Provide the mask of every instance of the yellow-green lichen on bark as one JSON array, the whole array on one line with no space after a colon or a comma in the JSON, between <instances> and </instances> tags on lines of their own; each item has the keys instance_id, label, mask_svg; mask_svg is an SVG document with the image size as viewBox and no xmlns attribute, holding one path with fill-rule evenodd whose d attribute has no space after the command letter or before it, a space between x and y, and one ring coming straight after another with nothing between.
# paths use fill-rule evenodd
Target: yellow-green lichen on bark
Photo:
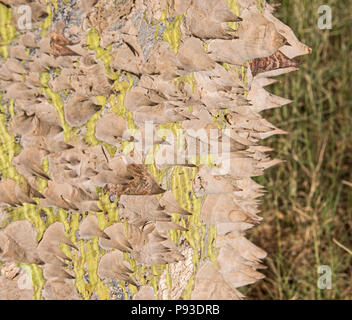
<instances>
[{"instance_id":1,"label":"yellow-green lichen on bark","mask_svg":"<svg viewBox=\"0 0 352 320\"><path fill-rule=\"evenodd\" d=\"M240 6L238 4L238 0L227 0L227 3L232 13L239 17L241 13L240 10ZM228 24L233 30L237 30L238 28L238 22L228 22Z\"/></svg>"},{"instance_id":2,"label":"yellow-green lichen on bark","mask_svg":"<svg viewBox=\"0 0 352 320\"><path fill-rule=\"evenodd\" d=\"M15 181L21 185L25 183L25 179L19 174L16 168L12 165L12 161L15 155L19 153L20 149L19 144L15 142L15 137L8 132L7 124L8 122L6 118L6 111L5 107L0 104L0 143L1 141L0 148L0 171L3 179L9 178ZM1 95L0 100L1 102Z\"/></svg>"},{"instance_id":3,"label":"yellow-green lichen on bark","mask_svg":"<svg viewBox=\"0 0 352 320\"><path fill-rule=\"evenodd\" d=\"M266 2L264 1L266 0L257 0L257 7L260 12L263 12L265 7Z\"/></svg>"},{"instance_id":4,"label":"yellow-green lichen on bark","mask_svg":"<svg viewBox=\"0 0 352 320\"><path fill-rule=\"evenodd\" d=\"M70 125L66 122L64 114L64 105L63 101L62 101L59 93L53 91L49 84L49 82L51 78L49 73L48 72L44 72L40 74L40 82L43 86L41 89L42 93L46 95L49 100L49 101L55 108L58 114L59 118L61 122L61 125L64 131L64 138L65 142L68 142L72 140L75 136L77 132L77 129L74 130Z\"/></svg>"},{"instance_id":5,"label":"yellow-green lichen on bark","mask_svg":"<svg viewBox=\"0 0 352 320\"><path fill-rule=\"evenodd\" d=\"M8 50L9 45L14 39L16 36L16 29L14 25L12 23L12 9L6 6L0 2L0 56L2 56L6 60L9 54L9 48Z\"/></svg>"},{"instance_id":6,"label":"yellow-green lichen on bark","mask_svg":"<svg viewBox=\"0 0 352 320\"><path fill-rule=\"evenodd\" d=\"M195 84L196 86L195 80L194 73L190 73L190 74L183 76L175 78L174 81L175 86L177 87L180 82L184 82L190 84L192 88L192 92L194 93L195 89Z\"/></svg>"},{"instance_id":7,"label":"yellow-green lichen on bark","mask_svg":"<svg viewBox=\"0 0 352 320\"><path fill-rule=\"evenodd\" d=\"M44 37L45 37L50 26L51 26L55 10L57 10L58 6L55 0L51 0L51 5L48 0L46 0L47 5L46 7L46 11L48 15L42 24L40 25L41 29L41 36Z\"/></svg>"},{"instance_id":8,"label":"yellow-green lichen on bark","mask_svg":"<svg viewBox=\"0 0 352 320\"><path fill-rule=\"evenodd\" d=\"M163 39L168 42L170 46L175 53L177 53L180 45L181 43L181 33L180 26L184 15L177 16L172 18L172 21L168 21L170 20L167 16L167 9L162 12L162 15L160 21L164 23L166 27L166 28L163 34Z\"/></svg>"}]
</instances>

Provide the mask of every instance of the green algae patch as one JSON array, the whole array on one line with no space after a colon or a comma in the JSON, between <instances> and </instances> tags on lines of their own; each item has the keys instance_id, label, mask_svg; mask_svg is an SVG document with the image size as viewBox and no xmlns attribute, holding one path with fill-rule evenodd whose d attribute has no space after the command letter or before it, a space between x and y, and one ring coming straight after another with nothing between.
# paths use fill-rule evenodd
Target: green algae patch
<instances>
[{"instance_id":1,"label":"green algae patch","mask_svg":"<svg viewBox=\"0 0 352 320\"><path fill-rule=\"evenodd\" d=\"M192 293L195 282L195 274L193 274L189 280L183 293L181 297L182 300L190 300L191 298Z\"/></svg>"},{"instance_id":2,"label":"green algae patch","mask_svg":"<svg viewBox=\"0 0 352 320\"><path fill-rule=\"evenodd\" d=\"M179 244L181 241L180 236L181 238L181 230L177 230L171 229L167 232L169 232L170 238L174 243ZM181 220L180 215L181 214L171 214L172 220L175 223L179 225L181 222L181 226L183 221L184 223L184 220Z\"/></svg>"},{"instance_id":3,"label":"green algae patch","mask_svg":"<svg viewBox=\"0 0 352 320\"><path fill-rule=\"evenodd\" d=\"M24 203L23 205L15 208L11 210L9 210L9 215L13 221L24 220L30 221L35 227L37 231L37 239L39 242L42 238L43 234L47 227L46 226L43 220L41 219L40 214L40 210L41 210L39 206L35 204Z\"/></svg>"},{"instance_id":4,"label":"green algae patch","mask_svg":"<svg viewBox=\"0 0 352 320\"><path fill-rule=\"evenodd\" d=\"M18 263L18 266L23 269L26 274L30 277L32 283L33 293L33 300L41 300L42 296L42 290L44 286L45 282L42 269L37 265L36 264Z\"/></svg>"},{"instance_id":5,"label":"green algae patch","mask_svg":"<svg viewBox=\"0 0 352 320\"><path fill-rule=\"evenodd\" d=\"M243 87L246 88L248 87L248 83L247 74L249 66L248 61L245 65L241 66L234 66L234 69L239 77L239 78L243 84ZM248 98L249 91L247 90L245 90L244 95L245 98Z\"/></svg>"},{"instance_id":6,"label":"green algae patch","mask_svg":"<svg viewBox=\"0 0 352 320\"><path fill-rule=\"evenodd\" d=\"M241 66L240 68L241 80L243 83L246 88L248 86L248 82L247 77L248 66Z\"/></svg>"},{"instance_id":7,"label":"green algae patch","mask_svg":"<svg viewBox=\"0 0 352 320\"><path fill-rule=\"evenodd\" d=\"M190 168L179 166L176 167L175 166L171 175L171 189L177 201L181 206L193 214L186 218L182 218L175 216L173 217L175 222L177 223L184 219L185 224L188 228L188 231L182 231L181 233L183 237L187 240L196 253L200 247L201 238L203 233L205 229L201 222L200 216L201 208L201 203L202 199L195 196L193 189L193 180L195 176L198 171L198 168Z\"/></svg>"},{"instance_id":8,"label":"green algae patch","mask_svg":"<svg viewBox=\"0 0 352 320\"><path fill-rule=\"evenodd\" d=\"M159 146L160 145L154 145L149 151L147 155L146 156L145 162L148 168L148 169L155 179L156 181L159 185L162 184L164 177L167 176L169 170L168 168L160 170L156 167L155 161L154 159L155 153L157 150Z\"/></svg>"},{"instance_id":9,"label":"green algae patch","mask_svg":"<svg viewBox=\"0 0 352 320\"><path fill-rule=\"evenodd\" d=\"M87 242L86 243L86 250L85 259L87 263L88 274L90 283L85 287L88 288L90 295L94 291L98 295L100 300L108 300L110 295L109 289L105 285L102 280L98 277L97 272L99 262L101 255L101 251L99 247L98 242L99 242L98 237L95 237Z\"/></svg>"},{"instance_id":10,"label":"green algae patch","mask_svg":"<svg viewBox=\"0 0 352 320\"><path fill-rule=\"evenodd\" d=\"M194 285L194 276L198 268L199 263L202 256L202 252L204 252L204 241L206 228L201 221L201 214L202 198L197 198L193 190L193 180L199 168L189 168L181 166L178 166L173 169L171 176L171 189L178 203L187 210L193 214L187 218L182 218L178 215L173 215L173 221L179 225L180 221L182 226L188 228L188 231L169 230L170 236L177 244L180 244L180 236L182 235L194 250L192 258L193 266L193 275L188 282L181 299L189 299Z\"/></svg>"},{"instance_id":11,"label":"green algae patch","mask_svg":"<svg viewBox=\"0 0 352 320\"><path fill-rule=\"evenodd\" d=\"M98 295L99 299L105 300L109 299L109 290L101 279L97 276L97 270L100 259L104 251L99 248L98 241L98 237L94 237L88 241L80 240L76 241L76 236L79 226L80 216L85 217L85 213L75 213L70 215L70 223L68 220L68 212L60 207L55 215L52 208L44 208L42 209L38 206L30 204L25 204L21 207L17 208L10 213L12 220L27 220L33 223L37 230L38 234L37 240L40 241L44 232L48 226L57 221L64 223L66 236L74 243L78 246L80 251L72 250L68 245L60 244L60 247L67 257L73 261L73 268L76 277L75 284L78 291L84 298L88 300L94 292ZM40 299L42 289L45 283L41 269L36 265L31 265L32 275L32 280L35 290L34 295L34 299ZM113 223L116 218L110 217L110 221L106 221L103 212L98 212L97 215L99 227L102 229L106 228L109 224ZM40 210L47 214L47 222L46 225L40 217ZM89 283L86 282L85 277L88 274Z\"/></svg>"},{"instance_id":12,"label":"green algae patch","mask_svg":"<svg viewBox=\"0 0 352 320\"><path fill-rule=\"evenodd\" d=\"M198 167L202 167L200 166L206 165L210 168L214 168L216 166L213 164L214 160L214 155L212 154L203 154L201 155L191 156L189 159L189 163L190 163L197 166Z\"/></svg>"},{"instance_id":13,"label":"green algae patch","mask_svg":"<svg viewBox=\"0 0 352 320\"><path fill-rule=\"evenodd\" d=\"M226 123L225 114L226 116L225 110L218 110L215 115L212 115L213 120L217 126L219 130L225 129L226 127Z\"/></svg>"},{"instance_id":14,"label":"green algae patch","mask_svg":"<svg viewBox=\"0 0 352 320\"><path fill-rule=\"evenodd\" d=\"M45 284L45 280L44 278L42 269L37 265L35 264L31 264L30 266L29 264L31 278L32 280L32 284L34 292L33 295L33 300L41 300L42 296L42 290Z\"/></svg>"},{"instance_id":15,"label":"green algae patch","mask_svg":"<svg viewBox=\"0 0 352 320\"><path fill-rule=\"evenodd\" d=\"M110 67L110 63L112 59L111 51L112 47L111 45L106 48L102 48L100 45L100 37L99 33L95 27L94 27L89 30L86 38L86 42L88 49L95 51L97 58L103 61L107 75L109 76L111 80L115 80L113 87L113 89L119 93L117 97L115 94L109 95L108 102L111 110L116 114L121 116L127 120L129 129L138 129L134 122L132 113L127 110L124 104L124 101L127 91L131 89L133 85L133 77L128 73L126 73L127 81L123 80L121 75L116 72L113 72ZM95 131L96 123L103 110L103 109L88 119L87 128L87 132L84 138L87 143L93 145L101 144L105 146L111 156L113 156L116 152L117 148L106 143L98 141L95 136ZM126 154L134 150L134 146L133 142L127 142L121 142L121 147L124 154Z\"/></svg>"},{"instance_id":16,"label":"green algae patch","mask_svg":"<svg viewBox=\"0 0 352 320\"><path fill-rule=\"evenodd\" d=\"M15 143L15 138L8 131L6 125L6 118L5 109L1 104L0 107L0 170L2 177L11 179L24 186L27 183L23 176L18 173L16 169L12 164L12 160L20 148L20 145ZM49 225L58 220L51 208L41 208L38 203L38 199L34 199L38 204L28 203L24 203L20 206L8 210L8 214L12 221L27 220L33 224L37 232L37 241L41 240L45 231ZM23 264L31 277L34 291L33 300L41 300L41 293L45 283L42 270L38 265ZM11 119L14 115L14 100L9 100L7 109ZM45 189L47 182L44 178L39 181L39 190L42 191ZM49 166L48 160L46 157L41 164L45 172L48 172ZM41 212L47 215L46 224L41 217Z\"/></svg>"},{"instance_id":17,"label":"green algae patch","mask_svg":"<svg viewBox=\"0 0 352 320\"><path fill-rule=\"evenodd\" d=\"M132 76L128 73L126 74L127 80L123 80L120 75L114 84L114 90L118 92L118 96L112 95L109 99L110 107L113 112L118 115L126 119L128 124L128 129L132 131L137 130L138 128L134 121L132 112L128 111L124 104L125 97L127 92L132 88L134 82ZM129 141L123 141L121 144L121 148L124 154L128 154L134 150L134 143Z\"/></svg>"},{"instance_id":18,"label":"green algae patch","mask_svg":"<svg viewBox=\"0 0 352 320\"><path fill-rule=\"evenodd\" d=\"M75 284L78 291L86 300L90 299L91 295L95 292L101 300L109 300L109 290L98 276L97 271L100 258L104 251L99 248L99 237L93 237L87 241L81 240L77 241L76 236L79 226L79 221L81 214L83 218L87 215L83 213L76 213L71 216L71 223L67 224L67 228L66 230L70 239L79 247L79 253L75 249L71 254L71 251L68 252L63 248L64 253L73 259L73 268L76 277ZM102 222L97 215L101 228ZM87 273L89 281L84 278Z\"/></svg>"},{"instance_id":19,"label":"green algae patch","mask_svg":"<svg viewBox=\"0 0 352 320\"><path fill-rule=\"evenodd\" d=\"M106 102L106 98L102 96L98 96L100 97L97 97L98 103L98 105L102 106L102 109L96 113L89 119L85 125L87 129L87 130L83 138L86 143L90 145L94 146L99 144L104 146L112 158L115 155L117 148L114 146L102 141L98 140L95 135L96 125L97 122L99 118L103 112L105 108Z\"/></svg>"},{"instance_id":20,"label":"green algae patch","mask_svg":"<svg viewBox=\"0 0 352 320\"><path fill-rule=\"evenodd\" d=\"M175 53L177 53L180 45L181 43L181 30L180 28L184 15L177 16L173 18L173 21L169 21L168 17L167 16L167 10L164 10L161 17L160 21L164 23L166 27L166 28L163 34L163 40L169 43L170 46L174 52Z\"/></svg>"},{"instance_id":21,"label":"green algae patch","mask_svg":"<svg viewBox=\"0 0 352 320\"><path fill-rule=\"evenodd\" d=\"M168 289L171 290L172 288L172 279L169 268L169 264L167 264L165 269L166 271L166 281Z\"/></svg>"},{"instance_id":22,"label":"green algae patch","mask_svg":"<svg viewBox=\"0 0 352 320\"><path fill-rule=\"evenodd\" d=\"M158 299L158 294L159 284L160 278L166 267L166 265L155 264L157 265L151 265L151 271L152 275L149 281L150 281L150 285L151 285L154 291L155 297L155 299Z\"/></svg>"},{"instance_id":23,"label":"green algae patch","mask_svg":"<svg viewBox=\"0 0 352 320\"><path fill-rule=\"evenodd\" d=\"M68 142L72 140L75 134L75 132L68 124L65 119L64 114L64 104L60 97L59 93L52 90L49 85L50 77L49 73L45 72L44 72L40 74L40 82L43 86L40 90L49 98L50 103L54 106L59 116L60 122L61 120L61 125L64 131L64 138L65 142Z\"/></svg>"},{"instance_id":24,"label":"green algae patch","mask_svg":"<svg viewBox=\"0 0 352 320\"><path fill-rule=\"evenodd\" d=\"M53 4L54 2L53 9L52 11L52 6L49 4L47 4L46 9L46 11L48 15L45 19L43 23L40 25L41 29L41 36L44 37L46 36L47 32L47 31L51 25L53 20L54 13L53 11L57 10L57 5L56 1L51 1ZM47 1L46 1L47 3L49 2ZM56 2L56 6L55 4Z\"/></svg>"},{"instance_id":25,"label":"green algae patch","mask_svg":"<svg viewBox=\"0 0 352 320\"><path fill-rule=\"evenodd\" d=\"M181 236L187 241L195 251L192 257L194 275L190 279L182 296L182 299L190 299L191 294L194 283L195 275L201 258L205 258L206 243L205 242L206 226L202 224L200 215L201 213L202 198L197 198L194 193L193 188L193 180L199 168L190 168L182 166L176 166L172 168L171 179L171 189L178 203L185 209L193 214L189 217L185 218L175 213L171 214L173 222L189 229L184 231L169 229L170 239L178 246L181 242ZM149 164L148 168L159 184L168 173L169 169L158 170L154 164ZM153 288L155 293L157 293L161 269L159 272L154 265L153 276L150 281L150 284ZM164 129L176 131L180 128L181 123L170 123L160 126ZM171 276L168 270L168 265L162 265L162 271L166 270L166 278L168 287L171 288ZM150 157L154 157L154 153L158 146L154 146L153 150L150 153Z\"/></svg>"},{"instance_id":26,"label":"green algae patch","mask_svg":"<svg viewBox=\"0 0 352 320\"><path fill-rule=\"evenodd\" d=\"M48 181L45 178L37 177L38 189L39 192L42 193L43 193L45 189L46 189L48 185ZM47 157L43 159L42 163L42 167L45 173L48 174L49 168L49 161Z\"/></svg>"},{"instance_id":27,"label":"green algae patch","mask_svg":"<svg viewBox=\"0 0 352 320\"><path fill-rule=\"evenodd\" d=\"M98 31L94 27L89 30L86 38L86 42L88 49L95 51L97 58L103 61L107 75L109 76L111 80L115 80L113 88L120 93L117 97L113 94L108 97L108 102L112 111L128 120L128 129L135 129L139 128L134 123L132 113L127 111L126 107L124 105L125 93L133 87L133 79L130 74L126 74L128 81L121 80L121 76L117 72L113 72L110 67L110 63L112 59L111 51L112 47L111 45L106 48L102 48L100 45L100 36ZM111 156L115 154L117 148L106 143L98 141L95 136L95 131L96 123L105 108L106 101L104 102L103 109L91 117L86 124L87 132L84 139L88 144L93 145L101 144L105 146ZM124 152L129 152L133 150L134 146L132 142L129 142L121 145Z\"/></svg>"},{"instance_id":28,"label":"green algae patch","mask_svg":"<svg viewBox=\"0 0 352 320\"><path fill-rule=\"evenodd\" d=\"M257 0L257 6L258 10L262 13L264 12L265 4L265 0Z\"/></svg>"},{"instance_id":29,"label":"green algae patch","mask_svg":"<svg viewBox=\"0 0 352 320\"><path fill-rule=\"evenodd\" d=\"M112 95L110 100L109 98L109 101L111 106L111 110L118 115L122 116L123 117L128 120L128 128L131 129L138 129L133 120L133 114L127 110L127 109L124 104L124 99L125 101L126 94L133 86L134 80L133 82L133 77L128 73L126 74L127 80L122 79L122 77L120 74L118 78L114 83L114 90L119 93L117 97L115 96L117 95Z\"/></svg>"},{"instance_id":30,"label":"green algae patch","mask_svg":"<svg viewBox=\"0 0 352 320\"><path fill-rule=\"evenodd\" d=\"M0 164L0 171L2 175L2 179L8 178L13 180L17 182L17 183L21 185L26 183L25 179L18 173L16 168L11 164L12 160L16 154L16 151L18 151L18 146L15 142L15 137L10 134L7 129L6 124L7 123L6 118L5 109L0 103Z\"/></svg>"},{"instance_id":31,"label":"green algae patch","mask_svg":"<svg viewBox=\"0 0 352 320\"><path fill-rule=\"evenodd\" d=\"M147 284L147 280L145 276L146 272L146 266L141 264L137 264L135 268L133 274L133 275L138 282L142 285L146 285Z\"/></svg>"},{"instance_id":32,"label":"green algae patch","mask_svg":"<svg viewBox=\"0 0 352 320\"><path fill-rule=\"evenodd\" d=\"M102 60L104 64L105 70L109 77L113 80L118 80L118 73L113 72L110 68L110 63L112 59L111 51L113 47L102 48L100 45L100 36L98 31L94 27L89 30L87 34L86 39L87 48L94 51L98 59ZM98 101L98 105L102 105L102 109L96 113L90 118L86 124L87 131L84 137L85 142L91 145L96 145L100 144L104 146L112 157L115 154L117 149L116 147L104 142L100 141L95 137L95 133L96 123L104 110L107 103L106 97L102 96L96 97ZM108 100L110 104L112 99L114 99L114 95L111 95Z\"/></svg>"},{"instance_id":33,"label":"green algae patch","mask_svg":"<svg viewBox=\"0 0 352 320\"><path fill-rule=\"evenodd\" d=\"M181 166L178 166L173 169L171 176L171 189L178 203L187 210L193 214L187 217L182 217L178 214L172 214L172 218L174 222L188 229L189 231L169 230L170 237L176 244L180 244L181 238L186 239L187 241L193 249L192 264L193 262L193 275L189 280L181 298L187 300L191 298L191 294L194 286L195 277L200 261L209 258L212 262L216 262L217 252L215 247L216 243L216 225L211 225L208 227L202 223L201 216L201 211L202 203L204 198L199 198L194 194L193 187L193 180L198 171L198 168L189 168Z\"/></svg>"},{"instance_id":34,"label":"green algae patch","mask_svg":"<svg viewBox=\"0 0 352 320\"><path fill-rule=\"evenodd\" d=\"M134 277L138 282L143 283L147 282L144 280L144 274L138 273L138 270L141 270L137 265L136 261L132 258L131 258L129 253L124 251L123 255L123 259L129 263L130 267L129 267L132 272L132 277ZM127 283L123 281L120 281L121 287L123 287L124 288L127 284L131 298L138 292L138 288L134 285L130 283ZM128 223L124 221L124 224L126 232L126 236L128 236ZM127 298L128 300L128 294L126 290L124 290L126 300ZM145 271L145 267L143 270Z\"/></svg>"},{"instance_id":35,"label":"green algae patch","mask_svg":"<svg viewBox=\"0 0 352 320\"><path fill-rule=\"evenodd\" d=\"M8 110L9 114L11 118L11 119L15 117L14 104L15 100L14 99L10 99L9 101Z\"/></svg>"},{"instance_id":36,"label":"green algae patch","mask_svg":"<svg viewBox=\"0 0 352 320\"><path fill-rule=\"evenodd\" d=\"M249 65L248 62L244 64L246 65L239 66L241 65L234 65L231 67L230 65L230 69L235 71L237 75L242 82L245 88L248 84L247 79L247 73Z\"/></svg>"},{"instance_id":37,"label":"green algae patch","mask_svg":"<svg viewBox=\"0 0 352 320\"><path fill-rule=\"evenodd\" d=\"M128 285L131 296L132 297L138 292L138 288L132 284L129 283Z\"/></svg>"},{"instance_id":38,"label":"green algae patch","mask_svg":"<svg viewBox=\"0 0 352 320\"><path fill-rule=\"evenodd\" d=\"M95 137L95 133L96 123L103 111L105 107L106 102L106 98L102 96L98 97L96 97L98 102L98 105L102 106L102 109L96 113L87 121L86 125L87 131L84 137L85 142L89 144L90 145L94 146L99 144L99 140Z\"/></svg>"},{"instance_id":39,"label":"green algae patch","mask_svg":"<svg viewBox=\"0 0 352 320\"><path fill-rule=\"evenodd\" d=\"M223 62L219 63L228 71L234 71L238 77L241 82L242 82L244 87L247 88L248 84L247 74L249 66L249 63L247 62L243 65L233 65ZM245 91L244 95L246 99L248 96L248 91Z\"/></svg>"},{"instance_id":40,"label":"green algae patch","mask_svg":"<svg viewBox=\"0 0 352 320\"><path fill-rule=\"evenodd\" d=\"M192 91L194 94L195 90L195 80L194 73L190 73L190 74L184 76L178 77L174 79L174 84L176 87L178 86L180 82L182 82L190 84L192 88Z\"/></svg>"},{"instance_id":41,"label":"green algae patch","mask_svg":"<svg viewBox=\"0 0 352 320\"><path fill-rule=\"evenodd\" d=\"M79 246L80 254L77 252L74 253L73 268L73 269L75 273L75 286L80 294L82 295L85 300L88 300L90 296L89 292L86 289L86 283L84 279L85 272L84 268L85 262L85 242L82 240L79 241Z\"/></svg>"},{"instance_id":42,"label":"green algae patch","mask_svg":"<svg viewBox=\"0 0 352 320\"><path fill-rule=\"evenodd\" d=\"M110 45L106 48L102 48L100 45L100 37L99 33L95 27L92 27L88 32L86 38L86 42L88 49L95 51L96 55L97 58L103 61L106 71L106 72L112 80L116 80L118 76L118 74L110 69L110 63L112 59L111 50L112 52L112 45Z\"/></svg>"},{"instance_id":43,"label":"green algae patch","mask_svg":"<svg viewBox=\"0 0 352 320\"><path fill-rule=\"evenodd\" d=\"M227 0L228 7L230 8L231 12L237 16L240 16L240 8L238 4L238 0ZM238 26L238 22L227 22L228 26L232 28L233 30L237 30L239 25Z\"/></svg>"},{"instance_id":44,"label":"green algae patch","mask_svg":"<svg viewBox=\"0 0 352 320\"><path fill-rule=\"evenodd\" d=\"M231 65L228 63L222 62L220 63L227 71L231 70Z\"/></svg>"},{"instance_id":45,"label":"green algae patch","mask_svg":"<svg viewBox=\"0 0 352 320\"><path fill-rule=\"evenodd\" d=\"M47 157L43 159L42 163L42 167L44 171L44 172L48 174L49 168L49 160Z\"/></svg>"},{"instance_id":46,"label":"green algae patch","mask_svg":"<svg viewBox=\"0 0 352 320\"><path fill-rule=\"evenodd\" d=\"M116 222L120 222L119 211L117 205L118 200L117 198L112 202L110 201L108 193L104 193L101 188L97 188L98 190L97 192L99 196L99 199L97 204L101 211L96 213L99 228L103 230L104 229L112 224ZM107 214L107 221L105 218L105 214Z\"/></svg>"},{"instance_id":47,"label":"green algae patch","mask_svg":"<svg viewBox=\"0 0 352 320\"><path fill-rule=\"evenodd\" d=\"M210 260L214 263L216 263L217 254L216 245L216 240L217 234L216 225L210 225L209 227L208 234L207 251L207 255Z\"/></svg>"},{"instance_id":48,"label":"green algae patch","mask_svg":"<svg viewBox=\"0 0 352 320\"><path fill-rule=\"evenodd\" d=\"M108 300L110 295L109 290L101 279L98 277L97 272L100 259L105 252L105 251L99 248L99 237L93 237L87 241L82 240L76 241L76 234L79 228L79 224L80 218L84 219L87 215L84 213L76 213L71 215L71 220L69 224L67 224L68 237L78 246L80 252L74 251L73 253L65 251L65 248L63 248L64 253L69 256L71 253L73 261L73 267L76 277L75 285L78 291L86 300L90 299L91 295L95 292L101 300ZM110 214L108 221L105 216L105 212L96 212L99 228L103 230L117 220L119 220L118 216ZM107 205L105 199L99 201L105 205ZM61 220L67 220L64 215ZM87 214L94 214L92 211ZM105 196L100 196L101 200ZM86 276L86 275L88 275L88 282Z\"/></svg>"},{"instance_id":49,"label":"green algae patch","mask_svg":"<svg viewBox=\"0 0 352 320\"><path fill-rule=\"evenodd\" d=\"M0 2L0 55L5 59L7 59L9 52L8 48L9 44L13 41L16 36L16 29L14 25L12 23L12 10L11 8L7 8L5 5Z\"/></svg>"},{"instance_id":50,"label":"green algae patch","mask_svg":"<svg viewBox=\"0 0 352 320\"><path fill-rule=\"evenodd\" d=\"M53 6L56 12L58 9L58 4L56 0L50 0L50 1Z\"/></svg>"},{"instance_id":51,"label":"green algae patch","mask_svg":"<svg viewBox=\"0 0 352 320\"><path fill-rule=\"evenodd\" d=\"M182 122L173 122L175 123L159 124L157 133L160 138L165 139L170 135L170 130L176 138L176 142L177 150L181 152L183 151L184 145L184 136L182 126ZM154 163L153 159L152 161L147 163Z\"/></svg>"},{"instance_id":52,"label":"green algae patch","mask_svg":"<svg viewBox=\"0 0 352 320\"><path fill-rule=\"evenodd\" d=\"M145 267L143 268L143 272L141 272L142 270L141 265L137 265L136 261L132 258L128 252L123 252L123 260L129 263L129 267L132 272L131 276L135 278L136 280L142 284L142 285L146 283L146 279L144 277ZM131 297L138 292L138 288L134 285L129 283L125 283L124 281L120 281L121 286L123 287L128 286ZM128 229L127 224L125 224L125 228ZM127 292L125 292L125 298L129 298L126 296Z\"/></svg>"},{"instance_id":53,"label":"green algae patch","mask_svg":"<svg viewBox=\"0 0 352 320\"><path fill-rule=\"evenodd\" d=\"M175 122L173 123L159 124L158 129L159 127L158 133L159 137L163 138L165 133L169 132L167 131L172 131L172 132L176 137L179 133L179 130L182 130L182 122Z\"/></svg>"}]
</instances>

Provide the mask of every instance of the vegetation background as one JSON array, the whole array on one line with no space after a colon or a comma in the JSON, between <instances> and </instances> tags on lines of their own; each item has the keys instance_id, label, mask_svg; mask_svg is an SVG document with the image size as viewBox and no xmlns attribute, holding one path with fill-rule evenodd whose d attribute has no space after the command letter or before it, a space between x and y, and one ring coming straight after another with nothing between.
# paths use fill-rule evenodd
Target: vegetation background
<instances>
[{"instance_id":1,"label":"vegetation background","mask_svg":"<svg viewBox=\"0 0 352 320\"><path fill-rule=\"evenodd\" d=\"M352 1L330 0L281 0L276 15L294 30L301 41L309 45L313 50L313 54L301 58L302 64L300 71L280 78L280 82L271 87L270 91L281 96L293 99L293 103L280 109L267 111L265 117L272 123L291 134L267 139L264 144L274 148L273 156L287 161L283 164L269 170L257 180L266 187L267 193L262 199L262 214L265 222L250 231L252 241L267 251L265 279L253 286L249 286L242 291L251 299L352 299L352 103ZM317 25L319 17L318 8L322 5L329 5L332 10L333 24L331 30L320 30ZM332 271L332 290L320 290L317 285L319 265L328 265ZM269 2L273 5L279 0Z\"/></svg>"}]
</instances>

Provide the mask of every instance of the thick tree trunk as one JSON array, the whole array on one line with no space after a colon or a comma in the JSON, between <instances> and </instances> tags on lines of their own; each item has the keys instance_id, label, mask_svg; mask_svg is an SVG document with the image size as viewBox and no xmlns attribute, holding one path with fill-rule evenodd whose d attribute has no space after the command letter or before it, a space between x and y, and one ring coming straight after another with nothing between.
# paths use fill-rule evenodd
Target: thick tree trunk
<instances>
[{"instance_id":1,"label":"thick tree trunk","mask_svg":"<svg viewBox=\"0 0 352 320\"><path fill-rule=\"evenodd\" d=\"M280 163L266 155L270 149L259 145L260 140L284 132L261 117L260 111L283 106L291 101L271 94L263 89L274 82L273 77L296 70L295 57L309 53L311 49L299 42L291 30L273 16L273 8L262 0L84 0L50 1L0 0L0 47L3 58L0 70L1 103L0 110L0 203L0 260L3 264L0 279L0 299L172 299L239 299L243 297L237 288L251 284L263 278L261 261L267 254L245 238L245 231L262 221L258 214L258 199L264 191L252 178L263 174L264 169Z\"/></svg>"}]
</instances>

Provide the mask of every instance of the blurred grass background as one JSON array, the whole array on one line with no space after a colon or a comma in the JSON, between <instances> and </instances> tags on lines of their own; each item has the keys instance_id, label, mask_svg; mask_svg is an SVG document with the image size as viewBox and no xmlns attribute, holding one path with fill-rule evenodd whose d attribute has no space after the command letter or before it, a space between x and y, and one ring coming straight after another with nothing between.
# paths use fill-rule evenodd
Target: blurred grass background
<instances>
[{"instance_id":1,"label":"blurred grass background","mask_svg":"<svg viewBox=\"0 0 352 320\"><path fill-rule=\"evenodd\" d=\"M269 170L257 180L266 187L267 193L262 199L261 214L264 218L264 222L250 232L251 241L267 251L265 279L252 286L248 286L244 291L249 299L352 299L352 106L352 1L330 0L281 0L276 15L294 30L298 38L313 49L312 55L301 57L302 65L300 71L281 77L280 82L268 89L275 94L292 99L293 103L280 109L266 111L265 116L271 123L291 133L287 136L280 136L268 139L263 143L274 148L273 156L287 161L285 163ZM332 10L333 23L332 30L320 30L317 25L319 16L318 9L322 5L329 5ZM317 285L319 265L328 265L332 271L332 290L320 290Z\"/></svg>"}]
</instances>

